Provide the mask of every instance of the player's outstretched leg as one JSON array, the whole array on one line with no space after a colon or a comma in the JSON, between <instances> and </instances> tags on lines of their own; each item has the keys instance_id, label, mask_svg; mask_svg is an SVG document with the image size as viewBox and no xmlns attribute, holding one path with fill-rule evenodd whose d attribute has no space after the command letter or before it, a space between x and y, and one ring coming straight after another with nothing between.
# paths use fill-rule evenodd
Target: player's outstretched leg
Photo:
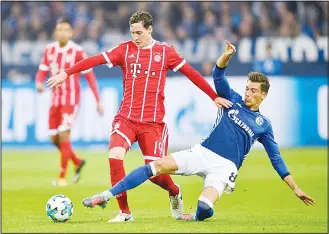
<instances>
[{"instance_id":1,"label":"player's outstretched leg","mask_svg":"<svg viewBox=\"0 0 329 234\"><path fill-rule=\"evenodd\" d=\"M197 207L195 214L184 214L178 217L176 217L176 220L186 220L203 221L213 216L214 212L213 207L215 202L216 202L223 192L226 186L226 184L222 182L218 182L216 188L217 186L217 189L211 186L206 187L201 194L198 200Z\"/></svg>"},{"instance_id":2,"label":"player's outstretched leg","mask_svg":"<svg viewBox=\"0 0 329 234\"><path fill-rule=\"evenodd\" d=\"M82 200L83 205L87 207L93 207L97 205L103 208L105 208L107 204L108 200L115 196L135 187L141 184L151 177L155 175L156 171L154 165L148 164L137 168L130 173L110 189L103 192L103 193L88 197ZM121 211L116 217L108 222L119 222L134 221L132 214L126 214Z\"/></svg>"},{"instance_id":3,"label":"player's outstretched leg","mask_svg":"<svg viewBox=\"0 0 329 234\"><path fill-rule=\"evenodd\" d=\"M170 208L172 216L173 217L175 218L182 215L184 207L181 188L176 184L173 181L171 177L167 174L161 174L161 175L151 178L150 177L150 181L164 189L168 191L169 193ZM149 160L145 160L145 164L146 163L152 162Z\"/></svg>"}]
</instances>

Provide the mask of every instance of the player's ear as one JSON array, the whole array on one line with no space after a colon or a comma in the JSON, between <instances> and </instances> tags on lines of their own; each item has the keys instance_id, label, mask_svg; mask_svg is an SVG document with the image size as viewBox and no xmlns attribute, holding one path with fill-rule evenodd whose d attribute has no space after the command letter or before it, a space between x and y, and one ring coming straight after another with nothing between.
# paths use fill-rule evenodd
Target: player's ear
<instances>
[{"instance_id":1,"label":"player's ear","mask_svg":"<svg viewBox=\"0 0 329 234\"><path fill-rule=\"evenodd\" d=\"M264 100L267 96L267 92L262 92L261 96L263 97L260 99Z\"/></svg>"},{"instance_id":2,"label":"player's ear","mask_svg":"<svg viewBox=\"0 0 329 234\"><path fill-rule=\"evenodd\" d=\"M151 26L150 25L148 29L150 34L153 32L153 27Z\"/></svg>"}]
</instances>

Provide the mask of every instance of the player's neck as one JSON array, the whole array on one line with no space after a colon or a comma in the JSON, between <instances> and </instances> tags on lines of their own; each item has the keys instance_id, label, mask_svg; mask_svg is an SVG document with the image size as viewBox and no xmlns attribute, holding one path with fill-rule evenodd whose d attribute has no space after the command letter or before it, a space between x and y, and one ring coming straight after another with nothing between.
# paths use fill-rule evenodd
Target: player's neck
<instances>
[{"instance_id":1,"label":"player's neck","mask_svg":"<svg viewBox=\"0 0 329 234\"><path fill-rule=\"evenodd\" d=\"M58 42L59 44L60 49L61 48L65 47L68 43L70 41L65 41L67 42Z\"/></svg>"},{"instance_id":2,"label":"player's neck","mask_svg":"<svg viewBox=\"0 0 329 234\"><path fill-rule=\"evenodd\" d=\"M152 44L154 41L155 40L151 37L148 43L147 42L147 46L146 44L143 48L147 47L151 45L152 45Z\"/></svg>"},{"instance_id":3,"label":"player's neck","mask_svg":"<svg viewBox=\"0 0 329 234\"><path fill-rule=\"evenodd\" d=\"M259 104L258 104L254 106L251 106L249 109L252 111L258 111L259 109Z\"/></svg>"}]
</instances>

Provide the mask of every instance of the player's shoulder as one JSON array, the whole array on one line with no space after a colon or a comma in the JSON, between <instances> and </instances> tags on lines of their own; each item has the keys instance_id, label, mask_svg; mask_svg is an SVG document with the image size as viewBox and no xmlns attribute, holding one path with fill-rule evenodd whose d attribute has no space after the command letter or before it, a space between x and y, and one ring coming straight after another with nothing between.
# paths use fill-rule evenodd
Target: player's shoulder
<instances>
[{"instance_id":1,"label":"player's shoulder","mask_svg":"<svg viewBox=\"0 0 329 234\"><path fill-rule=\"evenodd\" d=\"M79 51L83 51L83 47L76 43L77 42L72 41L68 42L70 43L70 47L71 47L76 50Z\"/></svg>"},{"instance_id":2,"label":"player's shoulder","mask_svg":"<svg viewBox=\"0 0 329 234\"><path fill-rule=\"evenodd\" d=\"M267 126L270 125L271 125L271 123L270 119L265 116L262 114L258 112L259 113L256 119L256 122L258 120L259 121L267 125Z\"/></svg>"},{"instance_id":3,"label":"player's shoulder","mask_svg":"<svg viewBox=\"0 0 329 234\"><path fill-rule=\"evenodd\" d=\"M127 40L122 42L121 42L115 46L114 46L111 48L107 50L107 52L111 52L113 50L118 48L120 49L127 48L128 45L128 47L135 46L134 42L131 40Z\"/></svg>"},{"instance_id":4,"label":"player's shoulder","mask_svg":"<svg viewBox=\"0 0 329 234\"><path fill-rule=\"evenodd\" d=\"M126 45L131 46L135 45L133 41L131 40L127 40L125 41L124 41L118 44L118 46L128 46Z\"/></svg>"},{"instance_id":5,"label":"player's shoulder","mask_svg":"<svg viewBox=\"0 0 329 234\"><path fill-rule=\"evenodd\" d=\"M47 46L45 48L46 50L54 48L58 43L57 41L52 41L54 42L51 42L45 45Z\"/></svg>"},{"instance_id":6,"label":"player's shoulder","mask_svg":"<svg viewBox=\"0 0 329 234\"><path fill-rule=\"evenodd\" d=\"M173 47L170 43L161 41L157 41L156 40L155 45L168 47L171 48Z\"/></svg>"}]
</instances>

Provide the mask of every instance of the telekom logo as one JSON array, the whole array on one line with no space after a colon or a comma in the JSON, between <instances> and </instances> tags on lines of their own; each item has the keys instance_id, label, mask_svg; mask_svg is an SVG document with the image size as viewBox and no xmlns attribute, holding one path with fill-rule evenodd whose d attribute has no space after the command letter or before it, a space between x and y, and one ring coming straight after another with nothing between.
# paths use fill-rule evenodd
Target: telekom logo
<instances>
[{"instance_id":1,"label":"telekom logo","mask_svg":"<svg viewBox=\"0 0 329 234\"><path fill-rule=\"evenodd\" d=\"M141 67L141 64L137 63L132 63L130 64L131 70L129 70L133 73L133 77L136 78L137 78L137 74L135 73L138 73L139 74L141 70L140 71Z\"/></svg>"}]
</instances>

